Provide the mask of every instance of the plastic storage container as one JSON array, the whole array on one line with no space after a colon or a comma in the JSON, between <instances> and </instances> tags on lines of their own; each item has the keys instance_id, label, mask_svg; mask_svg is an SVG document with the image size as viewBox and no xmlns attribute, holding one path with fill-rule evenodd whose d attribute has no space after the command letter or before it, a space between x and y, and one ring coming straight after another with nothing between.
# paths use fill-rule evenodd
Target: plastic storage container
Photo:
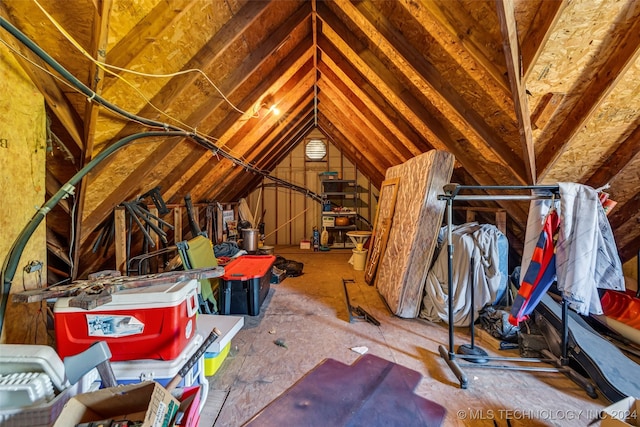
<instances>
[{"instance_id":1,"label":"plastic storage container","mask_svg":"<svg viewBox=\"0 0 640 427\"><path fill-rule=\"evenodd\" d=\"M75 384L70 386L66 380L64 365L53 348L43 345L8 344L0 344L0 374L5 375L11 373L39 373L48 377L54 388L54 397L48 396L44 403L19 408L15 407L0 409L0 427L40 427L51 426L58 417L67 401L77 394L87 392L96 389L92 385L98 377L97 369L93 369Z\"/></svg>"},{"instance_id":2,"label":"plastic storage container","mask_svg":"<svg viewBox=\"0 0 640 427\"><path fill-rule=\"evenodd\" d=\"M103 340L108 344L112 354L111 361L146 359L172 360L178 357L193 337L196 329L195 318L198 309L197 280L191 280L125 290L113 294L111 302L90 310L86 310L69 306L69 298L59 298L54 306L55 329L58 355L62 358L77 354L85 350L96 341Z\"/></svg>"},{"instance_id":3,"label":"plastic storage container","mask_svg":"<svg viewBox=\"0 0 640 427\"><path fill-rule=\"evenodd\" d=\"M110 362L116 380L119 385L135 383L152 380L166 386L170 381L196 352L205 339L200 334L196 334L183 351L176 359L164 361L164 360L145 359L126 361ZM197 362L183 378L177 387L185 387L199 384L200 373L204 371L204 355Z\"/></svg>"},{"instance_id":4,"label":"plastic storage container","mask_svg":"<svg viewBox=\"0 0 640 427\"><path fill-rule=\"evenodd\" d=\"M221 276L222 284L220 298L220 314L248 314L252 316L259 315L261 306L270 288L271 270L276 258L270 255L246 255L235 259L225 266L225 274Z\"/></svg>"}]
</instances>

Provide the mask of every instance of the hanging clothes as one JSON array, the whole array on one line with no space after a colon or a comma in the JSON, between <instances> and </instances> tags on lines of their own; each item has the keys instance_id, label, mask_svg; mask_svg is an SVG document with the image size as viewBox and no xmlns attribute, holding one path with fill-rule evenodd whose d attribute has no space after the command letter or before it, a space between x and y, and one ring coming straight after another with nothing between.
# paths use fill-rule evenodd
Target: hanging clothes
<instances>
[{"instance_id":1,"label":"hanging clothes","mask_svg":"<svg viewBox=\"0 0 640 427\"><path fill-rule=\"evenodd\" d=\"M558 211L560 222L555 257L555 267L558 290L562 292L563 298L568 301L570 307L580 314L603 314L597 288L620 290L624 290L624 279L621 262L617 250L610 225L598 197L597 191L588 186L574 183L559 183L560 200L535 200L531 201L522 260L521 271L527 272L530 264L534 261L534 253L548 214L552 207ZM526 273L520 280L525 280ZM533 308L531 302L527 304Z\"/></svg>"},{"instance_id":2,"label":"hanging clothes","mask_svg":"<svg viewBox=\"0 0 640 427\"><path fill-rule=\"evenodd\" d=\"M546 216L543 228L539 235L538 240L531 256L531 261L521 282L519 291L511 307L509 318L509 323L516 326L521 322L527 319L535 307L554 281L556 277L556 272L555 249L560 221L559 217L555 209L551 209Z\"/></svg>"}]
</instances>

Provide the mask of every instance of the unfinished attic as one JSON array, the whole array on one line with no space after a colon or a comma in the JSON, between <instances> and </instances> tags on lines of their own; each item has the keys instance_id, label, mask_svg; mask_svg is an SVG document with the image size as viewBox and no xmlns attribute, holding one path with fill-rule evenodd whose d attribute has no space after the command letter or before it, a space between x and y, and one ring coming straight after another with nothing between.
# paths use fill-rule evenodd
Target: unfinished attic
<instances>
[{"instance_id":1,"label":"unfinished attic","mask_svg":"<svg viewBox=\"0 0 640 427\"><path fill-rule=\"evenodd\" d=\"M640 1L603 0L0 0L0 125L2 298L0 306L0 397L0 425L70 425L92 422L67 408L102 399L118 384L137 398L105 403L100 421L135 412L159 417L141 396L160 392L170 408L183 402L184 425L524 425L585 425L604 416L638 423L632 406L640 397L640 292L638 285L640 237ZM47 395L24 399L8 377L37 369ZM163 316L171 317L176 329L167 331Z\"/></svg>"}]
</instances>

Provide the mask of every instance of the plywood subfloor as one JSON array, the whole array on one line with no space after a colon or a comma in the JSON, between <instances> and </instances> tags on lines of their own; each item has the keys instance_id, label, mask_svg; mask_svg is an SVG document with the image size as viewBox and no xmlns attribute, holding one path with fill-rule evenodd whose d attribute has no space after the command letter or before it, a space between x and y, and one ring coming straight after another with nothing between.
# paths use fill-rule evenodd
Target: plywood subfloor
<instances>
[{"instance_id":1,"label":"plywood subfloor","mask_svg":"<svg viewBox=\"0 0 640 427\"><path fill-rule=\"evenodd\" d=\"M365 284L362 271L355 271L348 262L351 250L335 250L317 253L286 247L276 247L276 254L304 263L304 276L287 279L272 288L257 317L246 316L244 327L232 341L230 353L215 376L209 378L211 400L206 403L201 418L201 426L240 426L287 389L325 358L332 358L350 365L360 356L350 348L366 346L370 353L420 372L424 377L416 388L416 394L439 403L447 408L445 426L585 426L609 403L604 398L592 399L574 383L561 374L485 369L465 369L469 380L469 389L461 390L458 382L438 353L438 345L448 343L447 328L442 324L434 324L422 319L403 319L392 315L374 287ZM381 322L379 327L363 321L349 323L342 282L343 278L356 280L347 286L352 305L359 305ZM497 342L484 333L479 333L475 343L496 355L518 355L497 350ZM457 332L456 344L468 343L466 329ZM287 349L273 343L276 339L284 339ZM220 402L220 395L226 395L224 402Z\"/></svg>"}]
</instances>

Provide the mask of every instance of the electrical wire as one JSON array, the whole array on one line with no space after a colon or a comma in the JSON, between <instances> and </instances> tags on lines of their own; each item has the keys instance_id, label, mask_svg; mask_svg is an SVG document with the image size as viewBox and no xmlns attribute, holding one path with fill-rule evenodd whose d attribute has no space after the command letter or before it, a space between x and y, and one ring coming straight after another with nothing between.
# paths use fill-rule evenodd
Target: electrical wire
<instances>
[{"instance_id":1,"label":"electrical wire","mask_svg":"<svg viewBox=\"0 0 640 427\"><path fill-rule=\"evenodd\" d=\"M70 84L91 101L106 108L110 111L127 119L161 131L149 131L130 135L110 145L100 152L84 167L79 171L54 195L40 208L21 232L8 252L3 265L0 277L2 281L0 305L0 331L2 330L5 313L12 282L22 253L29 239L38 226L44 219L48 212L62 200L72 194L78 184L88 172L117 150L144 137L161 137L180 136L191 139L200 145L212 151L214 155L222 157L252 172L263 176L283 186L300 192L321 203L322 199L319 195L309 190L273 176L233 156L220 148L198 133L185 131L176 126L141 117L127 111L108 101L81 82L24 34L0 15L0 26L8 32L40 58Z\"/></svg>"},{"instance_id":2,"label":"electrical wire","mask_svg":"<svg viewBox=\"0 0 640 427\"><path fill-rule=\"evenodd\" d=\"M120 79L137 91L150 106L173 120L186 126L178 120L153 105L134 85L118 74L111 72L108 68L145 77L160 78L167 78L190 73L195 72L204 77L208 82L233 109L243 115L258 118L257 112L252 115L240 109L230 101L218 86L200 69L189 69L177 72L166 74L159 74L145 73L112 65L95 59L43 8L37 0L33 0L43 13L65 38L81 53L104 71Z\"/></svg>"}]
</instances>

